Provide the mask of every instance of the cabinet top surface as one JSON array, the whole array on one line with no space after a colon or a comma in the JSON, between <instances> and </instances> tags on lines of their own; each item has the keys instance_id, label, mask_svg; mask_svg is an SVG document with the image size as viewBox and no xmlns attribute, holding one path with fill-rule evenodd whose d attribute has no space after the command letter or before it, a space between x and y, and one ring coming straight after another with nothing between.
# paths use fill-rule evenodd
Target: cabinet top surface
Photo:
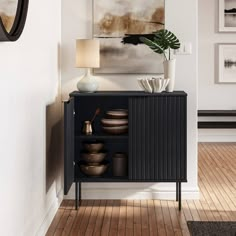
<instances>
[{"instance_id":1,"label":"cabinet top surface","mask_svg":"<svg viewBox=\"0 0 236 236\"><path fill-rule=\"evenodd\" d=\"M89 96L148 96L146 97L151 96L187 96L187 93L183 91L166 92L158 93L149 93L141 91L99 91L92 93L82 93L78 91L73 91L75 92L70 93L70 97Z\"/></svg>"}]
</instances>

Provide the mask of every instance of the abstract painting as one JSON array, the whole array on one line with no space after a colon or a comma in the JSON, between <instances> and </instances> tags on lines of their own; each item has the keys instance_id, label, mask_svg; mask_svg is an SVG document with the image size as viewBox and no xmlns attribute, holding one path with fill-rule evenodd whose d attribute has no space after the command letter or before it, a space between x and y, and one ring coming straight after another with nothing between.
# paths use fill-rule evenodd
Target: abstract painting
<instances>
[{"instance_id":1,"label":"abstract painting","mask_svg":"<svg viewBox=\"0 0 236 236\"><path fill-rule=\"evenodd\" d=\"M222 44L220 45L219 46L219 83L236 83L236 44Z\"/></svg>"},{"instance_id":2,"label":"abstract painting","mask_svg":"<svg viewBox=\"0 0 236 236\"><path fill-rule=\"evenodd\" d=\"M93 38L99 38L100 42L100 69L95 69L95 73L113 73L136 74L143 73L145 74L150 73L154 74L159 73L163 73L162 56L153 52L145 45L140 42L139 37L141 36L152 37L153 33L154 32L164 28L165 11L164 10L164 0L107 0L93 0Z\"/></svg>"},{"instance_id":3,"label":"abstract painting","mask_svg":"<svg viewBox=\"0 0 236 236\"><path fill-rule=\"evenodd\" d=\"M236 31L236 0L219 0L219 30L222 31Z\"/></svg>"},{"instance_id":4,"label":"abstract painting","mask_svg":"<svg viewBox=\"0 0 236 236\"><path fill-rule=\"evenodd\" d=\"M0 0L0 17L5 28L7 32L11 32L10 31L13 25L15 18L17 9L18 1L19 0Z\"/></svg>"}]
</instances>

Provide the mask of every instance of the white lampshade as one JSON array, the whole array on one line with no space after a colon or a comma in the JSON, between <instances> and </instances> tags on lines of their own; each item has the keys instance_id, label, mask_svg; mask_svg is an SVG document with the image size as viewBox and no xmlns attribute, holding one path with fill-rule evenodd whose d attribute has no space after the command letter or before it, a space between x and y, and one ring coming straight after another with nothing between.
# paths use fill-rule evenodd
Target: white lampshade
<instances>
[{"instance_id":1,"label":"white lampshade","mask_svg":"<svg viewBox=\"0 0 236 236\"><path fill-rule=\"evenodd\" d=\"M76 67L83 68L98 68L100 65L100 47L99 40L93 39L77 39L76 42Z\"/></svg>"}]
</instances>

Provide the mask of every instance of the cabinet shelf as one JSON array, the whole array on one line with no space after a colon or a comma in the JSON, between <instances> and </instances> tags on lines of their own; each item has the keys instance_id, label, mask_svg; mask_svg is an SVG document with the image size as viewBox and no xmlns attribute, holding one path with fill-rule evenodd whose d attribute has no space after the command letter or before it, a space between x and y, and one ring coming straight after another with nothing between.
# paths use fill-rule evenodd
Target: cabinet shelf
<instances>
[{"instance_id":1,"label":"cabinet shelf","mask_svg":"<svg viewBox=\"0 0 236 236\"><path fill-rule=\"evenodd\" d=\"M90 140L99 139L101 140L110 139L108 140L112 139L116 139L114 140L121 139L128 139L128 134L122 135L116 135L100 134L94 134L90 135L78 135L75 137L81 140Z\"/></svg>"},{"instance_id":2,"label":"cabinet shelf","mask_svg":"<svg viewBox=\"0 0 236 236\"><path fill-rule=\"evenodd\" d=\"M75 180L82 182L128 182L130 181L128 177L112 177L114 176L108 177L104 177L100 176L102 177L79 177Z\"/></svg>"}]
</instances>

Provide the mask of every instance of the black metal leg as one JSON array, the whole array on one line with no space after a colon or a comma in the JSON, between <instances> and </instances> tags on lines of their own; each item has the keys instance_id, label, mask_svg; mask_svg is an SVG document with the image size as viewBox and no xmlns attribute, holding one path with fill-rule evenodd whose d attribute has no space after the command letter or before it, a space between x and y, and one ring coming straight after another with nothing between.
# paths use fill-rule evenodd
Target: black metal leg
<instances>
[{"instance_id":1,"label":"black metal leg","mask_svg":"<svg viewBox=\"0 0 236 236\"><path fill-rule=\"evenodd\" d=\"M75 209L78 210L78 183L76 180L75 185Z\"/></svg>"},{"instance_id":2,"label":"black metal leg","mask_svg":"<svg viewBox=\"0 0 236 236\"><path fill-rule=\"evenodd\" d=\"M179 199L178 197L179 205L179 212L181 209L181 182L179 182Z\"/></svg>"},{"instance_id":3,"label":"black metal leg","mask_svg":"<svg viewBox=\"0 0 236 236\"><path fill-rule=\"evenodd\" d=\"M79 182L79 207L81 204L81 182Z\"/></svg>"},{"instance_id":4,"label":"black metal leg","mask_svg":"<svg viewBox=\"0 0 236 236\"><path fill-rule=\"evenodd\" d=\"M176 201L178 201L179 197L179 182L176 182Z\"/></svg>"}]
</instances>

